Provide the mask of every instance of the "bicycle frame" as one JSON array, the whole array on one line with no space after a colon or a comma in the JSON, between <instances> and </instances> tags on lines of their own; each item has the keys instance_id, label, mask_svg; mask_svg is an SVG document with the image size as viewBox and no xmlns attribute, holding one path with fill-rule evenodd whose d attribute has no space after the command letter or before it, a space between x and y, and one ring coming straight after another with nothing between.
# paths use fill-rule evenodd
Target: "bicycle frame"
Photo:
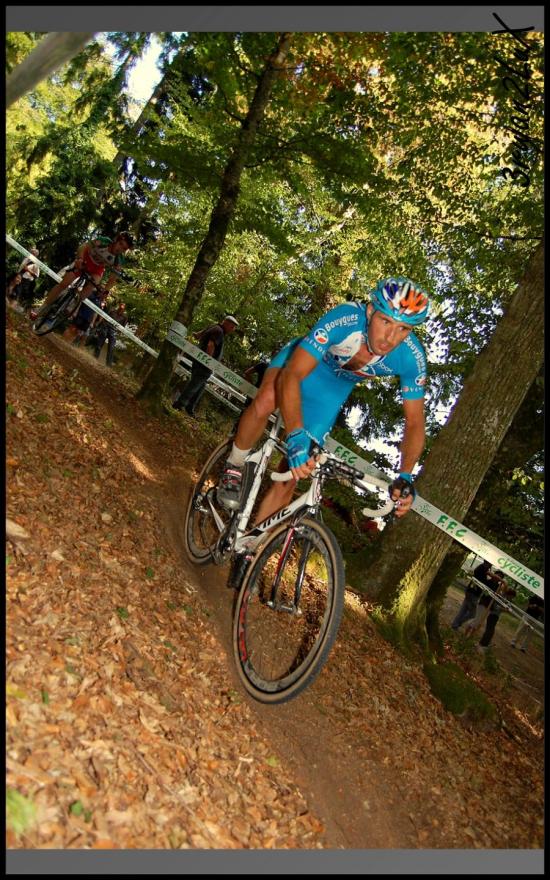
<instances>
[{"instance_id":1,"label":"bicycle frame","mask_svg":"<svg viewBox=\"0 0 550 880\"><path fill-rule=\"evenodd\" d=\"M319 474L314 472L309 490L282 510L278 511L247 532L247 527L269 459L275 447L279 445L278 436L282 423L282 416L278 414L270 431L267 439L261 447L247 457L246 463L256 464L254 478L246 499L244 508L235 515L230 524L229 531L234 532L235 536L232 553L239 554L245 552L250 552L255 548L262 538L274 525L291 517L300 510L315 506L320 501L320 481ZM226 525L217 512L211 500L207 499L215 522L219 530L221 536L226 529Z\"/></svg>"},{"instance_id":2,"label":"bicycle frame","mask_svg":"<svg viewBox=\"0 0 550 880\"><path fill-rule=\"evenodd\" d=\"M321 497L320 485L321 480L319 471L314 471L311 478L309 489L287 506L268 517L248 531L246 529L247 522L256 499L256 495L259 487L259 481L257 488L253 484L244 509L241 515L243 520L238 523L234 553L251 552L258 545L264 535L275 525L291 518L299 512L314 508L319 504ZM266 455L266 464L269 457Z\"/></svg>"},{"instance_id":3,"label":"bicycle frame","mask_svg":"<svg viewBox=\"0 0 550 880\"><path fill-rule=\"evenodd\" d=\"M254 554L263 537L276 525L310 511L314 515L320 503L322 496L321 488L323 473L320 465L312 471L308 490L284 507L249 529L248 524L271 454L276 447L283 451L278 436L283 421L281 415L277 413L267 439L258 450L248 455L245 465L252 464L256 465L253 481L247 495L243 509L234 513L229 522L224 522L215 507L211 496L205 498L215 523L220 533L216 550L213 554L216 562L220 563L228 551L231 556L245 553ZM388 483L376 477L361 475L364 488L374 487L387 489ZM365 515L375 517L384 516L394 508L394 502L388 501L385 506L376 511L366 508L362 511ZM328 459L325 453L321 453L319 465ZM287 475L279 475L283 481L291 476L289 471Z\"/></svg>"},{"instance_id":4,"label":"bicycle frame","mask_svg":"<svg viewBox=\"0 0 550 880\"><path fill-rule=\"evenodd\" d=\"M319 505L321 498L321 474L320 469L314 470L311 476L311 480L308 490L282 509L277 511L256 525L251 530L247 530L248 522L253 509L268 462L274 448L278 446L278 435L283 423L280 413L275 416L274 423L264 444L256 451L248 456L246 462L256 464L254 478L246 499L244 508L236 515L235 538L233 549L233 553L237 554L245 552L250 553L254 551L263 538L275 525L292 518L299 513L314 509ZM225 526L210 501L213 516L221 532Z\"/></svg>"}]
</instances>

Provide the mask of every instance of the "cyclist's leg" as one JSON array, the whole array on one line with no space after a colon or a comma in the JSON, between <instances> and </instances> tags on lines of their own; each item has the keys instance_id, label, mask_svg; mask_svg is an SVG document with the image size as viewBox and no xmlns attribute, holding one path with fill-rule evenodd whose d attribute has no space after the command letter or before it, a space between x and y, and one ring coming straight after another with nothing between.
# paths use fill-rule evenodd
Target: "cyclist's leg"
<instances>
[{"instance_id":1,"label":"cyclist's leg","mask_svg":"<svg viewBox=\"0 0 550 880\"><path fill-rule=\"evenodd\" d=\"M92 275L91 277L94 284L88 281L80 292L80 297L82 301L93 293L96 289L95 285L99 285L103 274L98 274L96 275Z\"/></svg>"},{"instance_id":2,"label":"cyclist's leg","mask_svg":"<svg viewBox=\"0 0 550 880\"><path fill-rule=\"evenodd\" d=\"M296 480L293 478L284 482L273 482L260 503L253 526L267 518L290 503L296 486ZM288 471L288 463L286 458L283 458L277 469L279 473Z\"/></svg>"},{"instance_id":3,"label":"cyclist's leg","mask_svg":"<svg viewBox=\"0 0 550 880\"><path fill-rule=\"evenodd\" d=\"M243 413L239 422L237 433L221 476L217 492L217 498L220 504L228 509L237 509L241 502L244 473L245 460L248 453L261 437L268 421L269 415L275 410L275 379L280 370L272 368L267 370L257 395L252 402Z\"/></svg>"},{"instance_id":4,"label":"cyclist's leg","mask_svg":"<svg viewBox=\"0 0 550 880\"><path fill-rule=\"evenodd\" d=\"M256 396L251 403L244 411L239 422L234 444L245 455L260 439L267 425L269 417L276 409L275 382L281 368L267 368L263 381Z\"/></svg>"},{"instance_id":5,"label":"cyclist's leg","mask_svg":"<svg viewBox=\"0 0 550 880\"><path fill-rule=\"evenodd\" d=\"M79 277L79 272L72 270L68 270L60 281L49 291L43 304L40 309L40 313L43 314L55 299L73 282Z\"/></svg>"},{"instance_id":6,"label":"cyclist's leg","mask_svg":"<svg viewBox=\"0 0 550 880\"><path fill-rule=\"evenodd\" d=\"M330 373L326 375L324 370L317 368L301 382L300 389L303 426L310 436L322 447L325 436L331 429L341 407L343 399L350 394L351 385L335 383L333 388L330 381L332 377ZM272 483L261 502L258 510L256 522L260 522L290 503L296 486L296 479L290 479L289 481ZM290 469L285 458L279 468L280 473ZM276 403L280 409L279 389L277 381L275 385Z\"/></svg>"}]
</instances>

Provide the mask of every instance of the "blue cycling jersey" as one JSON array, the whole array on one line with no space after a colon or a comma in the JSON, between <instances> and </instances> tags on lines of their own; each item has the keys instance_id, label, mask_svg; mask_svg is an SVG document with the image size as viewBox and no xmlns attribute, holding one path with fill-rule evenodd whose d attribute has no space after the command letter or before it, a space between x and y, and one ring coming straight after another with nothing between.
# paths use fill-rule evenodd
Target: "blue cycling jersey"
<instances>
[{"instance_id":1,"label":"blue cycling jersey","mask_svg":"<svg viewBox=\"0 0 550 880\"><path fill-rule=\"evenodd\" d=\"M346 365L366 341L368 324L366 304L354 302L338 306L323 315L306 336L293 339L271 360L270 367L283 367L298 344L318 360L319 364L300 384L304 427L321 443L324 436L331 428L342 406L356 384L377 376L399 376L403 399L421 399L424 395L426 379L426 358L424 350L413 331L394 349L386 355L372 359L369 363L353 371L345 369Z\"/></svg>"}]
</instances>

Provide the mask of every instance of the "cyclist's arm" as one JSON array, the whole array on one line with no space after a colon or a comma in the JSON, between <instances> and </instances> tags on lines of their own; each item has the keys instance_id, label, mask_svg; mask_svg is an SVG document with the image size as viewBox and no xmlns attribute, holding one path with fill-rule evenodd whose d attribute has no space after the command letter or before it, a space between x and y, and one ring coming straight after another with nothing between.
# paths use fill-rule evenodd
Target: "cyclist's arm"
<instances>
[{"instance_id":1,"label":"cyclist's arm","mask_svg":"<svg viewBox=\"0 0 550 880\"><path fill-rule=\"evenodd\" d=\"M85 242L81 245L80 245L76 253L76 257L74 263L75 269L79 270L83 268L83 261L84 255L89 246L87 242Z\"/></svg>"},{"instance_id":2,"label":"cyclist's arm","mask_svg":"<svg viewBox=\"0 0 550 880\"><path fill-rule=\"evenodd\" d=\"M403 399L403 406L405 417L404 432L400 449L401 457L400 472L411 474L425 446L425 432L424 397L413 399ZM407 497L400 500L395 512L398 517L403 516L411 507L414 497L412 493ZM399 499L401 494L398 489L394 489L392 496L393 500Z\"/></svg>"},{"instance_id":3,"label":"cyclist's arm","mask_svg":"<svg viewBox=\"0 0 550 880\"><path fill-rule=\"evenodd\" d=\"M118 279L116 275L111 275L106 282L103 283L102 286L106 291L110 291L111 289L117 281Z\"/></svg>"},{"instance_id":4,"label":"cyclist's arm","mask_svg":"<svg viewBox=\"0 0 550 880\"><path fill-rule=\"evenodd\" d=\"M404 433L400 449L401 455L400 472L412 473L413 469L421 455L425 445L425 433L424 398L418 398L416 399L407 399L403 400L403 405L405 420Z\"/></svg>"},{"instance_id":5,"label":"cyclist's arm","mask_svg":"<svg viewBox=\"0 0 550 880\"><path fill-rule=\"evenodd\" d=\"M277 385L277 403L284 420L285 428L287 433L303 427L303 420L301 402L300 384L312 371L318 364L318 360L306 350L298 346L293 353L288 362L281 370Z\"/></svg>"},{"instance_id":6,"label":"cyclist's arm","mask_svg":"<svg viewBox=\"0 0 550 880\"><path fill-rule=\"evenodd\" d=\"M139 282L127 274L119 267L109 266L108 269L109 276L107 282L102 285L109 290L119 279L128 283L135 287L139 287Z\"/></svg>"}]
</instances>

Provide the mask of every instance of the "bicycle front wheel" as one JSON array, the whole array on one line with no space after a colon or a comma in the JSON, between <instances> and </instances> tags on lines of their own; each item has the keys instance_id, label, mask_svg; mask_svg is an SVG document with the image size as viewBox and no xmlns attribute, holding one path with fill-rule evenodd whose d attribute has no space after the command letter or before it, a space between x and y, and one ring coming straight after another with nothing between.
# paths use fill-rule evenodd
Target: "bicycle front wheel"
<instances>
[{"instance_id":1,"label":"bicycle front wheel","mask_svg":"<svg viewBox=\"0 0 550 880\"><path fill-rule=\"evenodd\" d=\"M325 663L338 631L343 607L345 587L344 563L336 538L324 524L305 517L296 526L280 525L261 548L252 563L238 595L233 626L233 648L238 674L247 692L260 702L273 704L282 703L295 697L314 680Z\"/></svg>"},{"instance_id":2,"label":"bicycle front wheel","mask_svg":"<svg viewBox=\"0 0 550 880\"><path fill-rule=\"evenodd\" d=\"M44 335L51 332L67 318L71 316L76 310L80 303L79 294L73 290L69 290L52 303L46 311L35 319L32 328L36 335Z\"/></svg>"},{"instance_id":3,"label":"bicycle front wheel","mask_svg":"<svg viewBox=\"0 0 550 880\"><path fill-rule=\"evenodd\" d=\"M185 546L187 554L193 563L203 565L213 561L212 551L215 547L220 534L220 525L216 521L212 508L214 508L219 518L226 526L231 515L216 502L216 488L232 445L231 441L226 441L218 446L212 453L203 468L191 492L186 512L184 532L185 536Z\"/></svg>"}]
</instances>

